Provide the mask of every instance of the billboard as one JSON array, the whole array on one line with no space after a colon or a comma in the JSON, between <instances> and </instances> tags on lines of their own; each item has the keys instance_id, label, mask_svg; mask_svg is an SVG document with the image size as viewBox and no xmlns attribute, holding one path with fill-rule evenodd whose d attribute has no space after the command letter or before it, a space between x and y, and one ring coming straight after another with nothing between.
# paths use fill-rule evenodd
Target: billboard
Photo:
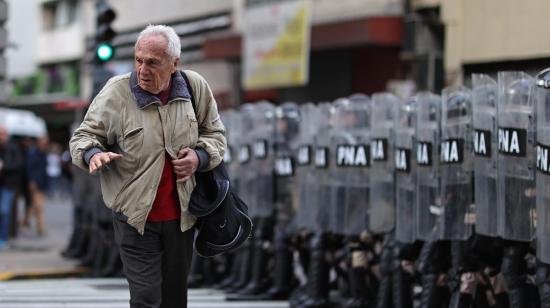
<instances>
[{"instance_id":1,"label":"billboard","mask_svg":"<svg viewBox=\"0 0 550 308\"><path fill-rule=\"evenodd\" d=\"M243 52L242 86L247 90L297 86L307 84L309 76L309 62L311 15L311 0L245 0Z\"/></svg>"}]
</instances>

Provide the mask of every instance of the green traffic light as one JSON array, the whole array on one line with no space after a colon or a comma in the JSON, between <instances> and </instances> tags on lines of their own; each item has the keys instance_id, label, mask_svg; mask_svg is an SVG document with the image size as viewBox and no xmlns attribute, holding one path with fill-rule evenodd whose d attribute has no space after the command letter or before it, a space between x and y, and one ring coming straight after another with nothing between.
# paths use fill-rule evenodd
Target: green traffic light
<instances>
[{"instance_id":1,"label":"green traffic light","mask_svg":"<svg viewBox=\"0 0 550 308\"><path fill-rule=\"evenodd\" d=\"M114 51L113 47L109 44L105 43L100 43L102 44L99 44L96 50L96 55L99 60L104 62L108 61L113 57Z\"/></svg>"}]
</instances>

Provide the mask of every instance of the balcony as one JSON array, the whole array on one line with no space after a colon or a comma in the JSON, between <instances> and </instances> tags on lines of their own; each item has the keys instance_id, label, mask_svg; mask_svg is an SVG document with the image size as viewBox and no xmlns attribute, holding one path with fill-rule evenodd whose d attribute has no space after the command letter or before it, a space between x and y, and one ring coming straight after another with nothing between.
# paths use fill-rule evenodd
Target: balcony
<instances>
[{"instance_id":1,"label":"balcony","mask_svg":"<svg viewBox=\"0 0 550 308\"><path fill-rule=\"evenodd\" d=\"M40 32L37 39L37 43L35 55L36 62L40 65L61 62L65 62L79 59L83 56L85 51L84 36L84 31L79 23L74 23L65 27L57 28L53 30Z\"/></svg>"}]
</instances>

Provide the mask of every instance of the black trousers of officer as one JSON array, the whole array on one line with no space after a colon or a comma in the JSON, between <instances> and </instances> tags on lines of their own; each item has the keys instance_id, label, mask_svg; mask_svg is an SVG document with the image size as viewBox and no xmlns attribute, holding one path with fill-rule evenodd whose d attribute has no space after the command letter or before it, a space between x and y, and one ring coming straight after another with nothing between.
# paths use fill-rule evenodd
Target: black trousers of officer
<instances>
[{"instance_id":1,"label":"black trousers of officer","mask_svg":"<svg viewBox=\"0 0 550 308\"><path fill-rule=\"evenodd\" d=\"M116 242L119 246L121 259L123 264L124 272L129 283L130 293L130 308L178 308L187 307L187 279L192 259L194 228L181 233L179 219L165 222L146 222L144 234L140 235L137 230L126 223L126 217L118 213L114 215L113 222Z\"/></svg>"}]
</instances>

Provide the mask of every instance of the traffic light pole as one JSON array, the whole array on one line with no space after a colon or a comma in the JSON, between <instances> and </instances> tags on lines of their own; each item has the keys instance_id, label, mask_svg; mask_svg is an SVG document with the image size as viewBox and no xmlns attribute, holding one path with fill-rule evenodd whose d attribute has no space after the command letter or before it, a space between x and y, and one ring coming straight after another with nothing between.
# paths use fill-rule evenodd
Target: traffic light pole
<instances>
[{"instance_id":1,"label":"traffic light pole","mask_svg":"<svg viewBox=\"0 0 550 308\"><path fill-rule=\"evenodd\" d=\"M116 13L108 4L105 0L96 0L96 31L94 39L94 55L92 75L93 81L92 99L96 96L106 83L114 74L104 66L106 63L113 59L115 52L112 41L116 34L111 25L116 17Z\"/></svg>"},{"instance_id":2,"label":"traffic light pole","mask_svg":"<svg viewBox=\"0 0 550 308\"><path fill-rule=\"evenodd\" d=\"M105 0L98 0L96 3L96 23L95 48L95 58L99 63L103 63L107 62L113 58L115 50L112 44L112 39L116 36L116 32L112 28L112 23L116 17L115 11L109 6Z\"/></svg>"}]
</instances>

